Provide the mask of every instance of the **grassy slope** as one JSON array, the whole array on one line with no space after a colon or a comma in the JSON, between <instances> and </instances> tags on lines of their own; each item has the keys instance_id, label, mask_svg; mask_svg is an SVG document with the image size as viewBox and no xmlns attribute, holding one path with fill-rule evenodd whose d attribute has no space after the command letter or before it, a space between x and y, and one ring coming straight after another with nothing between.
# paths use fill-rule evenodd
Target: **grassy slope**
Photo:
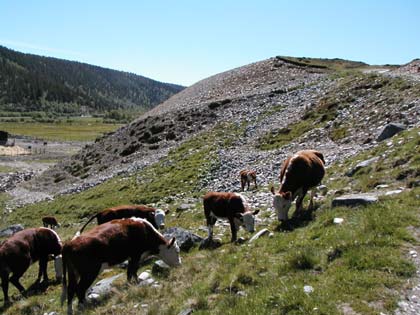
<instances>
[{"instance_id":1,"label":"grassy slope","mask_svg":"<svg viewBox=\"0 0 420 315\"><path fill-rule=\"evenodd\" d=\"M268 228L275 232L273 237L261 239L249 246L228 244L214 251L194 251L183 255L183 266L172 272L167 279L160 278L162 289L142 288L126 285L124 279L119 280L116 293L102 304L87 310L86 314L175 314L188 307L194 308L198 314L337 314L340 305L347 302L357 311L364 314L375 314L393 309L400 289L404 286L406 279L414 274L415 268L403 255L405 245L417 243L406 230L408 226L419 226L418 215L418 197L420 189L416 188L411 191L392 197L383 198L378 204L354 209L336 208L331 210L329 196L315 213L314 219L291 231L277 231L277 223L273 222ZM185 197L202 195L199 174L204 174L219 164L215 156L214 142L219 147L230 146L237 135L225 131L239 129L229 125L224 125L201 135L173 150L166 159L130 178L117 178L77 195L59 197L51 202L45 202L18 209L3 220L3 225L20 222L28 226L38 226L40 217L45 214L55 214L64 225L58 232L66 239L72 236L80 225L91 214L110 205L132 202L147 203L159 201L170 202L164 197L182 193ZM349 187L353 190L365 191L371 189L371 177L386 183L394 183L397 175L409 169L418 169L418 129L393 137L393 146L382 145L377 148L341 165L333 165L328 170L327 186L334 189ZM49 288L47 294L35 296L13 305L5 314L35 314L60 310L59 303L60 287L56 285ZM201 205L197 203L196 208L180 217L168 217L168 225L195 228L205 223ZM373 165L369 174L362 171L349 178L342 175L357 161L385 153L389 158ZM37 266L32 266L22 281L26 286L34 280ZM417 175L410 171L406 178L397 184L404 185ZM332 222L334 217L344 217L344 224L335 226ZM312 285L315 291L310 294L303 293L303 285ZM134 306L139 304L148 303L148 308L143 310ZM241 297L235 294L238 290L246 292L247 297ZM404 157L409 157L405 163L397 162ZM222 239L227 243L229 236L227 232ZM111 273L124 272L115 268ZM389 166L398 165L389 172ZM17 291L12 287L12 295Z\"/></svg>"}]
</instances>

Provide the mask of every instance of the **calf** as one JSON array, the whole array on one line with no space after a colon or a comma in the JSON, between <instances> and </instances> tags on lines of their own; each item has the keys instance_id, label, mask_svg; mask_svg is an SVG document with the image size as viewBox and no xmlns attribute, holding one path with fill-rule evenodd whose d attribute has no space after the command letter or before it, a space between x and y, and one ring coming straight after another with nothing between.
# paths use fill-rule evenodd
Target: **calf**
<instances>
[{"instance_id":1,"label":"calf","mask_svg":"<svg viewBox=\"0 0 420 315\"><path fill-rule=\"evenodd\" d=\"M9 281L24 295L24 287L20 284L19 280L33 262L39 261L39 269L38 276L36 283L40 282L42 277L45 282L48 282L47 267L49 255L56 256L60 254L62 247L60 238L54 230L42 227L40 228L34 228L26 229L16 233L0 245L0 275L1 279L5 305L9 304L8 289ZM9 273L13 274L9 280Z\"/></svg>"},{"instance_id":2,"label":"calf","mask_svg":"<svg viewBox=\"0 0 420 315\"><path fill-rule=\"evenodd\" d=\"M62 304L67 296L67 310L68 314L72 314L72 301L76 293L80 305L84 304L86 291L94 281L103 266L117 264L129 259L127 274L127 280L129 281L133 278L137 281L137 272L140 262L148 256L155 254L159 256L164 262L171 266L176 266L181 264L181 260L179 256L179 248L174 238L168 241L154 228L152 224L145 220L137 218L115 220L99 225L87 232L74 238L64 244L62 256L63 262L63 290L61 300ZM68 286L67 283L67 274L68 276Z\"/></svg>"},{"instance_id":3,"label":"calf","mask_svg":"<svg viewBox=\"0 0 420 315\"><path fill-rule=\"evenodd\" d=\"M53 229L56 227L60 227L60 225L56 219L55 217L51 216L46 216L42 217L42 222L44 227L49 227Z\"/></svg>"},{"instance_id":4,"label":"calf","mask_svg":"<svg viewBox=\"0 0 420 315\"><path fill-rule=\"evenodd\" d=\"M81 234L85 228L90 222L96 218L99 225L108 222L112 220L119 219L135 217L145 219L149 221L156 229L163 229L165 226L165 215L170 211L165 211L157 209L143 205L123 205L109 208L108 208L98 213L93 216L85 223L81 229L78 234Z\"/></svg>"},{"instance_id":5,"label":"calf","mask_svg":"<svg viewBox=\"0 0 420 315\"><path fill-rule=\"evenodd\" d=\"M279 191L275 192L273 187L270 188L273 195L273 207L275 208L279 221L286 221L288 218L288 210L290 209L292 201L296 198L296 209L294 216L300 215L302 208L302 202L308 190L318 185L324 177L325 171L324 167L325 161L322 153L315 150L305 150L297 152L295 155L286 159L282 166L280 177L281 186ZM312 209L313 203L314 189L312 189L311 193L309 209Z\"/></svg>"},{"instance_id":6,"label":"calf","mask_svg":"<svg viewBox=\"0 0 420 315\"><path fill-rule=\"evenodd\" d=\"M250 232L254 232L255 219L254 216L260 211L258 210L252 212L249 210L249 206L244 197L237 193L225 192L208 192L203 198L204 211L208 228L208 239L212 239L213 233L213 226L215 225L217 218L227 218L230 224L232 237L231 238L231 243L237 240L237 232L241 225Z\"/></svg>"},{"instance_id":7,"label":"calf","mask_svg":"<svg viewBox=\"0 0 420 315\"><path fill-rule=\"evenodd\" d=\"M243 192L246 184L249 191L251 181L255 182L254 183L255 188L257 189L256 176L256 172L251 170L241 170L240 173L241 185L241 189Z\"/></svg>"}]
</instances>

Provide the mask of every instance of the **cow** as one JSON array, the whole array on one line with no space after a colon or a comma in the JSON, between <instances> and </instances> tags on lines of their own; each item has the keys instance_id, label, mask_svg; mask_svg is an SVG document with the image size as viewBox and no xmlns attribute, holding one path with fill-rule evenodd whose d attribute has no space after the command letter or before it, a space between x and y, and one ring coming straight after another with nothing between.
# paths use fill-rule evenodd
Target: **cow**
<instances>
[{"instance_id":1,"label":"cow","mask_svg":"<svg viewBox=\"0 0 420 315\"><path fill-rule=\"evenodd\" d=\"M33 262L39 261L39 268L38 277L35 283L40 283L42 276L45 283L48 283L47 266L50 255L57 256L61 253L62 245L61 240L57 233L51 229L42 227L38 228L31 228L20 231L16 233L5 241L0 246L0 275L2 283L2 287L4 296L4 306L10 304L8 293L8 289L9 281L20 291L22 295L25 295L25 288L20 284L19 280ZM9 278L10 272L13 275Z\"/></svg>"},{"instance_id":2,"label":"cow","mask_svg":"<svg viewBox=\"0 0 420 315\"><path fill-rule=\"evenodd\" d=\"M258 210L251 212L248 204L243 196L239 194L230 192L208 192L203 198L204 212L208 228L208 239L211 240L213 236L213 226L215 225L217 218L227 218L230 224L231 232L231 242L235 242L237 239L237 232L242 225L248 232L254 232L255 219L254 216L260 211Z\"/></svg>"},{"instance_id":3,"label":"cow","mask_svg":"<svg viewBox=\"0 0 420 315\"><path fill-rule=\"evenodd\" d=\"M60 227L60 225L57 220L54 216L45 216L43 217L42 218L42 222L44 227L49 227L53 229L56 227Z\"/></svg>"},{"instance_id":4,"label":"cow","mask_svg":"<svg viewBox=\"0 0 420 315\"><path fill-rule=\"evenodd\" d=\"M165 216L169 211L168 209L166 212L160 209L157 209L143 205L121 205L114 207L108 208L94 215L86 222L78 233L80 235L89 223L96 218L99 225L110 221L115 219L119 219L135 217L142 218L147 220L157 229L163 229L165 226Z\"/></svg>"},{"instance_id":5,"label":"cow","mask_svg":"<svg viewBox=\"0 0 420 315\"><path fill-rule=\"evenodd\" d=\"M67 297L67 313L72 315L72 301L76 293L79 301L79 307L84 304L86 291L96 278L103 267L118 264L128 259L127 278L128 282L132 280L137 281L137 272L140 262L152 255L157 255L166 263L171 266L177 266L181 264L181 259L179 255L179 248L174 237L168 241L164 237L151 223L146 220L139 218L131 218L127 219L117 219L97 226L65 243L63 247L62 255L63 263L63 289L61 299L62 305Z\"/></svg>"},{"instance_id":6,"label":"cow","mask_svg":"<svg viewBox=\"0 0 420 315\"><path fill-rule=\"evenodd\" d=\"M257 190L258 186L257 188L256 176L256 172L252 170L241 170L240 172L241 186L241 190L244 191L246 184L249 191L251 181L254 182L254 185Z\"/></svg>"},{"instance_id":7,"label":"cow","mask_svg":"<svg viewBox=\"0 0 420 315\"><path fill-rule=\"evenodd\" d=\"M323 154L315 150L303 150L288 158L283 163L280 175L280 180L281 186L279 191L275 192L274 187L271 187L271 191L273 195L273 206L276 212L279 221L288 221L288 210L290 209L292 201L296 198L296 210L293 217L298 217L301 213L303 200L308 190L318 185L319 185L325 174L325 162ZM309 209L313 208L314 189L312 189L310 200Z\"/></svg>"}]
</instances>

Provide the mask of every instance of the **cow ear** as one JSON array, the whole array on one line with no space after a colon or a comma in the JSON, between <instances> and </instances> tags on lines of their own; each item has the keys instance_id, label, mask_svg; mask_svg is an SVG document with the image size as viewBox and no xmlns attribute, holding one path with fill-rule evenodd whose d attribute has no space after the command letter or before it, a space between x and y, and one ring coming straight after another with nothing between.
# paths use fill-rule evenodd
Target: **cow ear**
<instances>
[{"instance_id":1,"label":"cow ear","mask_svg":"<svg viewBox=\"0 0 420 315\"><path fill-rule=\"evenodd\" d=\"M261 211L258 209L254 211L253 214L254 215L256 215Z\"/></svg>"},{"instance_id":2,"label":"cow ear","mask_svg":"<svg viewBox=\"0 0 420 315\"><path fill-rule=\"evenodd\" d=\"M273 195L275 195L274 185L273 187L272 185L270 190Z\"/></svg>"},{"instance_id":3,"label":"cow ear","mask_svg":"<svg viewBox=\"0 0 420 315\"><path fill-rule=\"evenodd\" d=\"M292 193L289 191L284 194L284 198L287 200L291 200L292 198Z\"/></svg>"},{"instance_id":4,"label":"cow ear","mask_svg":"<svg viewBox=\"0 0 420 315\"><path fill-rule=\"evenodd\" d=\"M167 247L169 248L173 246L175 242L176 238L174 236L169 242L168 246Z\"/></svg>"}]
</instances>

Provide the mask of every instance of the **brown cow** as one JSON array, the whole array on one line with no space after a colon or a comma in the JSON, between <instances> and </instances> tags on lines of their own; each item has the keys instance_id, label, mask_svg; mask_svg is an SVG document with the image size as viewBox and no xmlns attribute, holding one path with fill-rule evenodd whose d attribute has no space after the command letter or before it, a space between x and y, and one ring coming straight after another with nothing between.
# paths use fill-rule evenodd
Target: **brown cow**
<instances>
[{"instance_id":1,"label":"brown cow","mask_svg":"<svg viewBox=\"0 0 420 315\"><path fill-rule=\"evenodd\" d=\"M253 181L256 189L259 187L257 187L256 176L256 172L252 170L241 170L240 173L241 185L241 189L243 192L246 184L249 191L251 181Z\"/></svg>"},{"instance_id":2,"label":"brown cow","mask_svg":"<svg viewBox=\"0 0 420 315\"><path fill-rule=\"evenodd\" d=\"M286 221L288 218L288 210L290 209L292 201L296 198L296 210L294 214L295 217L300 216L302 209L302 202L308 190L318 185L324 177L325 171L324 165L325 161L322 153L315 150L303 150L298 152L294 155L286 159L282 166L280 177L281 186L279 192L275 192L273 187L270 188L273 195L273 206L276 210L279 221ZM314 189L312 189L311 193L309 209L312 209L313 205Z\"/></svg>"},{"instance_id":3,"label":"brown cow","mask_svg":"<svg viewBox=\"0 0 420 315\"><path fill-rule=\"evenodd\" d=\"M0 245L0 274L2 282L2 286L4 297L4 304L7 305L9 303L8 290L9 281L24 295L25 288L20 284L19 280L33 262L39 261L39 269L38 276L36 283L40 282L42 277L45 282L48 282L47 267L49 255L56 256L60 254L62 247L60 238L55 231L43 227L39 228L34 228L26 229L16 233ZM9 273L13 274L9 279Z\"/></svg>"},{"instance_id":4,"label":"brown cow","mask_svg":"<svg viewBox=\"0 0 420 315\"><path fill-rule=\"evenodd\" d=\"M168 242L147 220L136 218L115 220L99 225L92 229L64 244L62 253L63 263L63 290L61 299L62 305L67 296L67 310L68 314L72 314L72 301L76 293L79 301L79 306L84 304L86 291L90 286L98 275L102 267L106 265L114 265L129 259L127 274L127 280L129 281L133 278L137 281L137 272L140 262L150 255L157 255L166 263L171 266L176 266L181 264L181 260L179 256L179 248L174 237ZM68 274L68 286L67 281L66 269Z\"/></svg>"},{"instance_id":5,"label":"brown cow","mask_svg":"<svg viewBox=\"0 0 420 315\"><path fill-rule=\"evenodd\" d=\"M252 212L249 210L249 206L244 197L240 194L228 192L208 192L203 198L204 211L208 228L208 239L212 240L213 232L213 226L215 225L217 218L227 218L230 224L232 237L231 238L231 243L237 240L237 232L242 225L248 232L254 232L255 221L254 216L260 211L258 210Z\"/></svg>"},{"instance_id":6,"label":"brown cow","mask_svg":"<svg viewBox=\"0 0 420 315\"><path fill-rule=\"evenodd\" d=\"M60 227L60 225L57 220L54 216L45 216L43 217L42 218L42 222L44 227L49 227L53 229L56 227Z\"/></svg>"},{"instance_id":7,"label":"brown cow","mask_svg":"<svg viewBox=\"0 0 420 315\"><path fill-rule=\"evenodd\" d=\"M149 221L156 229L161 229L165 227L165 215L170 211L165 211L151 207L143 205L121 205L114 207L108 208L94 215L86 222L78 233L78 235L82 233L85 228L90 222L96 218L99 225L108 222L112 220L119 219L135 217L145 219Z\"/></svg>"}]
</instances>

